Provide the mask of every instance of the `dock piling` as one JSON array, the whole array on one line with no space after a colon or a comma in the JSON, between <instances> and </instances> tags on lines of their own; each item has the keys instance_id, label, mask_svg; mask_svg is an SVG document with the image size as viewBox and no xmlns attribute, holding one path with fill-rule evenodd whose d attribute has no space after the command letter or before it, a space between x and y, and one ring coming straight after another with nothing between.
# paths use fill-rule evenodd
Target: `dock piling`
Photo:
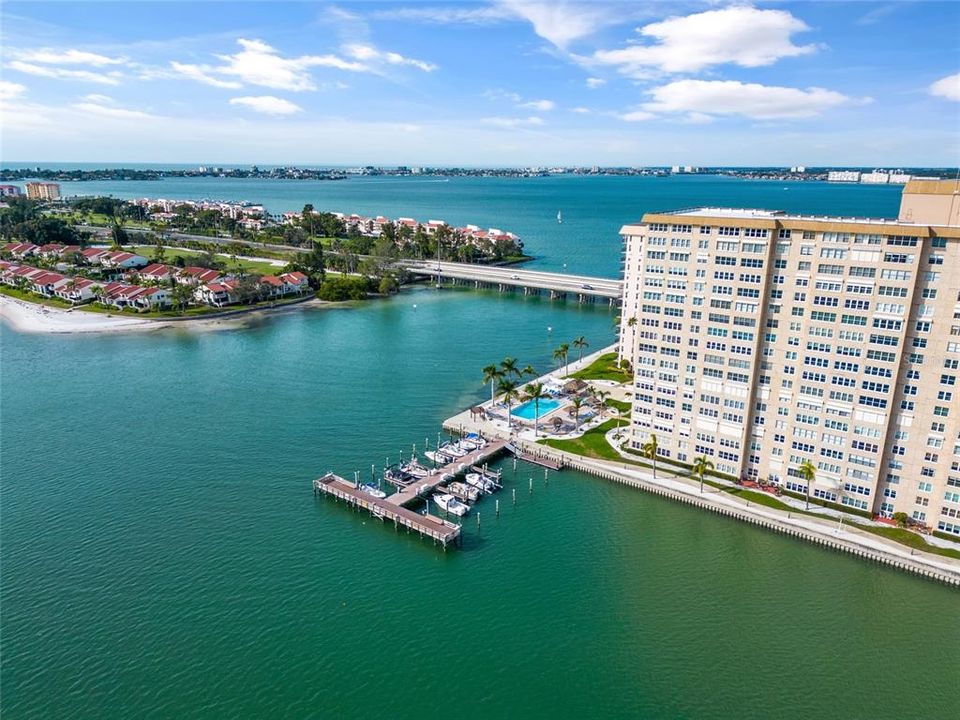
<instances>
[{"instance_id":1,"label":"dock piling","mask_svg":"<svg viewBox=\"0 0 960 720\"><path fill-rule=\"evenodd\" d=\"M496 516L499 517L500 513L500 506L499 499L495 499L495 508Z\"/></svg>"},{"instance_id":2,"label":"dock piling","mask_svg":"<svg viewBox=\"0 0 960 720\"><path fill-rule=\"evenodd\" d=\"M513 488L512 490L512 494L513 504L516 505L516 488Z\"/></svg>"}]
</instances>

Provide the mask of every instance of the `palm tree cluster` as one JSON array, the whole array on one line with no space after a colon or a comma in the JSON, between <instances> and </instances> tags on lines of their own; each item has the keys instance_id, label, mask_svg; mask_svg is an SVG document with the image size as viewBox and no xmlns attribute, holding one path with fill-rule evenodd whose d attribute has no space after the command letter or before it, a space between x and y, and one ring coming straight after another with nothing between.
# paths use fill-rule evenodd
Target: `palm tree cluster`
<instances>
[{"instance_id":1,"label":"palm tree cluster","mask_svg":"<svg viewBox=\"0 0 960 720\"><path fill-rule=\"evenodd\" d=\"M583 351L589 347L589 343L583 335L573 339L572 343L563 343L553 351L553 358L557 363L558 368L563 365L565 375L568 365L571 345L578 350L578 361L582 361Z\"/></svg>"},{"instance_id":2,"label":"palm tree cluster","mask_svg":"<svg viewBox=\"0 0 960 720\"><path fill-rule=\"evenodd\" d=\"M537 373L531 365L519 368L517 358L507 357L498 364L491 364L483 368L483 383L490 383L491 393L491 404L495 401L496 395L502 395L503 400L507 405L508 427L511 423L510 409L512 405L520 396L520 381L527 375L533 376ZM541 384L541 398L543 388Z\"/></svg>"}]
</instances>

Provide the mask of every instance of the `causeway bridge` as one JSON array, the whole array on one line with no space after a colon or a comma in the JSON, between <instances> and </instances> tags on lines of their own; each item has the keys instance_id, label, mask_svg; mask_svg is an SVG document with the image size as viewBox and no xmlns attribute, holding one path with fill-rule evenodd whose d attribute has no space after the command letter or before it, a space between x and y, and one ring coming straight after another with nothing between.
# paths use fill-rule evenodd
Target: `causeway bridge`
<instances>
[{"instance_id":1,"label":"causeway bridge","mask_svg":"<svg viewBox=\"0 0 960 720\"><path fill-rule=\"evenodd\" d=\"M579 302L606 300L611 306L619 303L622 293L622 281L615 279L528 270L515 266L495 266L449 262L404 260L397 263L412 275L432 278L439 282L443 281L497 289L501 291L512 289L522 289L525 294L549 293L551 298L576 297Z\"/></svg>"}]
</instances>

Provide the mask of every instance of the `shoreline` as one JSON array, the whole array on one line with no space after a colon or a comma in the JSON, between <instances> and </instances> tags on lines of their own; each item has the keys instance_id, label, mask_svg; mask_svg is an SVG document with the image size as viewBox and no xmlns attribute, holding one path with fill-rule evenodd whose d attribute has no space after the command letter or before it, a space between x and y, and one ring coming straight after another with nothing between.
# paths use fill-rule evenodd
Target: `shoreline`
<instances>
[{"instance_id":1,"label":"shoreline","mask_svg":"<svg viewBox=\"0 0 960 720\"><path fill-rule=\"evenodd\" d=\"M558 462L561 466L741 521L817 545L846 553L955 587L960 587L960 561L946 556L928 553L862 530L853 518L845 518L845 523L837 523L839 517L829 512L820 517L763 506L713 489L700 493L697 480L676 475L668 471L655 477L643 467L574 454L535 442L531 429L514 427L508 430L504 421L479 420L467 409L443 421L443 428L451 432L476 432L489 439L509 439L518 450ZM542 382L568 374L587 366L604 353L613 350L615 346L606 347L584 356L582 361L571 362L566 370L555 369L529 382ZM479 404L484 407L490 405L488 400ZM601 424L596 420L589 427Z\"/></svg>"},{"instance_id":2,"label":"shoreline","mask_svg":"<svg viewBox=\"0 0 960 720\"><path fill-rule=\"evenodd\" d=\"M205 316L174 318L137 318L86 312L81 310L55 308L0 294L0 320L2 324L17 332L28 334L47 334L58 335L147 333L173 329L197 330L206 331L243 329L253 321L296 308L325 306L332 304L313 297L309 297L271 307L239 309Z\"/></svg>"}]
</instances>

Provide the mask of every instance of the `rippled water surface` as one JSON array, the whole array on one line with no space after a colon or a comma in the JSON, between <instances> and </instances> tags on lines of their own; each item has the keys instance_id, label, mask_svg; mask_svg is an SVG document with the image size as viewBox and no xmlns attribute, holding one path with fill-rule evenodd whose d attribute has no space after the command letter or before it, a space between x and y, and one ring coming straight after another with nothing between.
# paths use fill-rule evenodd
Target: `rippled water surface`
<instances>
[{"instance_id":1,"label":"rippled water surface","mask_svg":"<svg viewBox=\"0 0 960 720\"><path fill-rule=\"evenodd\" d=\"M442 419L487 395L478 369L509 353L544 370L557 343L583 333L595 349L613 340L612 313L605 308L498 294L420 290L354 307L297 311L245 331L114 337L40 337L0 330L2 493L0 508L0 677L5 718L446 717L859 718L894 712L905 717L952 717L960 714L960 593L572 472L554 474L545 485L541 469L506 466L507 486L519 488L515 507L504 492L499 520L489 500L480 505L482 527L468 516L463 550L447 552L311 494L310 481L329 469L348 475L434 437Z\"/></svg>"}]
</instances>

